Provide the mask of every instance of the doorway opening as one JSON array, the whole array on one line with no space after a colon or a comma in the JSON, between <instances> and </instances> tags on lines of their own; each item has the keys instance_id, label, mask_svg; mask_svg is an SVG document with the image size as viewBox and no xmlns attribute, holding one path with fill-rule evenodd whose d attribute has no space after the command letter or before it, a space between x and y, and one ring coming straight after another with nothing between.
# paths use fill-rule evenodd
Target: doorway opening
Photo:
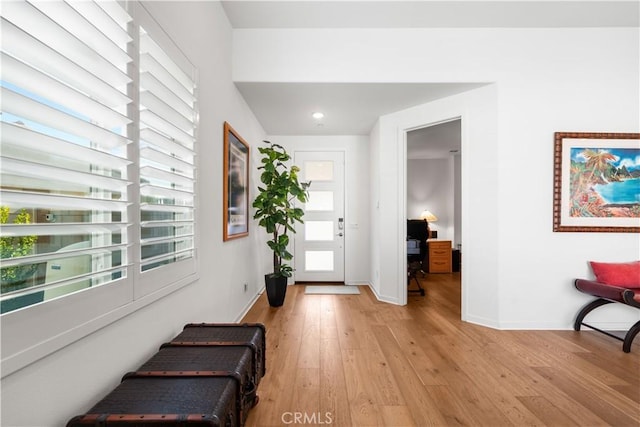
<instances>
[{"instance_id":1,"label":"doorway opening","mask_svg":"<svg viewBox=\"0 0 640 427\"><path fill-rule=\"evenodd\" d=\"M408 283L408 292L415 290L418 283L425 289L428 297L430 282L434 283L445 279L460 283L462 239L461 182L461 163L462 149L461 118L453 119L406 131L406 218L408 224L420 220L428 222L430 234L425 245L415 241L408 226L407 233L407 251L408 270L412 271L410 278L413 283ZM416 273L416 258L422 263L420 270Z\"/></svg>"}]
</instances>

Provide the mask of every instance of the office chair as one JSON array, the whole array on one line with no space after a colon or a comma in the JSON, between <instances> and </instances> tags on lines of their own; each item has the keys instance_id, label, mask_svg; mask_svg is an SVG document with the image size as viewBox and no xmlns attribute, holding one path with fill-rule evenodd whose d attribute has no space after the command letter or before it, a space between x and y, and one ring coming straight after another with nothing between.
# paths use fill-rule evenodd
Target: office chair
<instances>
[{"instance_id":1,"label":"office chair","mask_svg":"<svg viewBox=\"0 0 640 427\"><path fill-rule=\"evenodd\" d=\"M418 242L419 250L417 254L411 254L408 250L407 259L407 265L408 285L409 287L412 279L414 279L417 285L418 289L408 289L408 292L417 292L424 296L425 292L417 278L417 273L420 272L425 275L424 269L428 262L427 238L429 237L429 229L427 221L423 220L415 220L409 219L407 222L407 240L417 240Z\"/></svg>"}]
</instances>

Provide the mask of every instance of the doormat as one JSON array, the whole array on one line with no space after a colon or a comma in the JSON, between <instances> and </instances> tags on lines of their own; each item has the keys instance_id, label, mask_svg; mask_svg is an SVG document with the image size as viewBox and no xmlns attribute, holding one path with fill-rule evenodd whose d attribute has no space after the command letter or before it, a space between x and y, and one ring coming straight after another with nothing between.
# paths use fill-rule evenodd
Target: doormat
<instances>
[{"instance_id":1,"label":"doormat","mask_svg":"<svg viewBox=\"0 0 640 427\"><path fill-rule=\"evenodd\" d=\"M337 285L305 285L305 294L361 294L357 286Z\"/></svg>"}]
</instances>

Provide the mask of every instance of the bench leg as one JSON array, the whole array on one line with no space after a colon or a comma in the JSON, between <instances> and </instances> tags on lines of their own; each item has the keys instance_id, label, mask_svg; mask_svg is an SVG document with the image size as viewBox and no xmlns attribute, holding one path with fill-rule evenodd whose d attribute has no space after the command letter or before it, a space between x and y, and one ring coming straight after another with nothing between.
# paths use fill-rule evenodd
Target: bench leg
<instances>
[{"instance_id":1,"label":"bench leg","mask_svg":"<svg viewBox=\"0 0 640 427\"><path fill-rule=\"evenodd\" d=\"M623 344L623 351L628 354L631 350L631 346L633 341L635 337L640 331L640 321L638 321L631 327L625 336L625 338Z\"/></svg>"},{"instance_id":2,"label":"bench leg","mask_svg":"<svg viewBox=\"0 0 640 427\"><path fill-rule=\"evenodd\" d=\"M589 303L582 308L578 314L575 321L574 326L574 331L579 331L586 315L595 309L599 307L614 302L606 299L599 298Z\"/></svg>"}]
</instances>

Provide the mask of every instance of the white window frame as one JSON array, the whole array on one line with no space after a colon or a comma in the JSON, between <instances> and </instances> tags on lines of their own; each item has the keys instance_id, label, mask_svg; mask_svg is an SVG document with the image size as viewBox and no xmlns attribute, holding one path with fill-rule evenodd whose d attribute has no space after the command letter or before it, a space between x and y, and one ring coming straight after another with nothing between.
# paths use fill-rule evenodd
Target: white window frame
<instances>
[{"instance_id":1,"label":"white window frame","mask_svg":"<svg viewBox=\"0 0 640 427\"><path fill-rule=\"evenodd\" d=\"M141 273L140 268L140 206L139 185L131 185L129 199L132 203L127 212L129 225L128 238L131 245L127 252L128 260L127 277L102 286L95 287L3 314L0 319L2 331L2 357L0 369L4 377L162 298L199 279L197 251L198 247L198 225L194 214L193 220L194 234L193 257ZM197 71L166 33L139 2L126 2L126 10L134 18L130 25L132 36L141 25L183 70L193 70L193 78L197 85ZM137 135L129 148L128 156L132 163L128 168L129 178L135 183L139 183L139 165L138 140ZM135 73L139 59L136 53L130 75L134 79L133 108L138 109L138 96L137 92L139 77ZM138 116L133 112L133 126L137 126ZM197 211L197 187L193 189ZM198 140L196 121L196 141ZM134 43L136 51L138 46Z\"/></svg>"}]
</instances>

